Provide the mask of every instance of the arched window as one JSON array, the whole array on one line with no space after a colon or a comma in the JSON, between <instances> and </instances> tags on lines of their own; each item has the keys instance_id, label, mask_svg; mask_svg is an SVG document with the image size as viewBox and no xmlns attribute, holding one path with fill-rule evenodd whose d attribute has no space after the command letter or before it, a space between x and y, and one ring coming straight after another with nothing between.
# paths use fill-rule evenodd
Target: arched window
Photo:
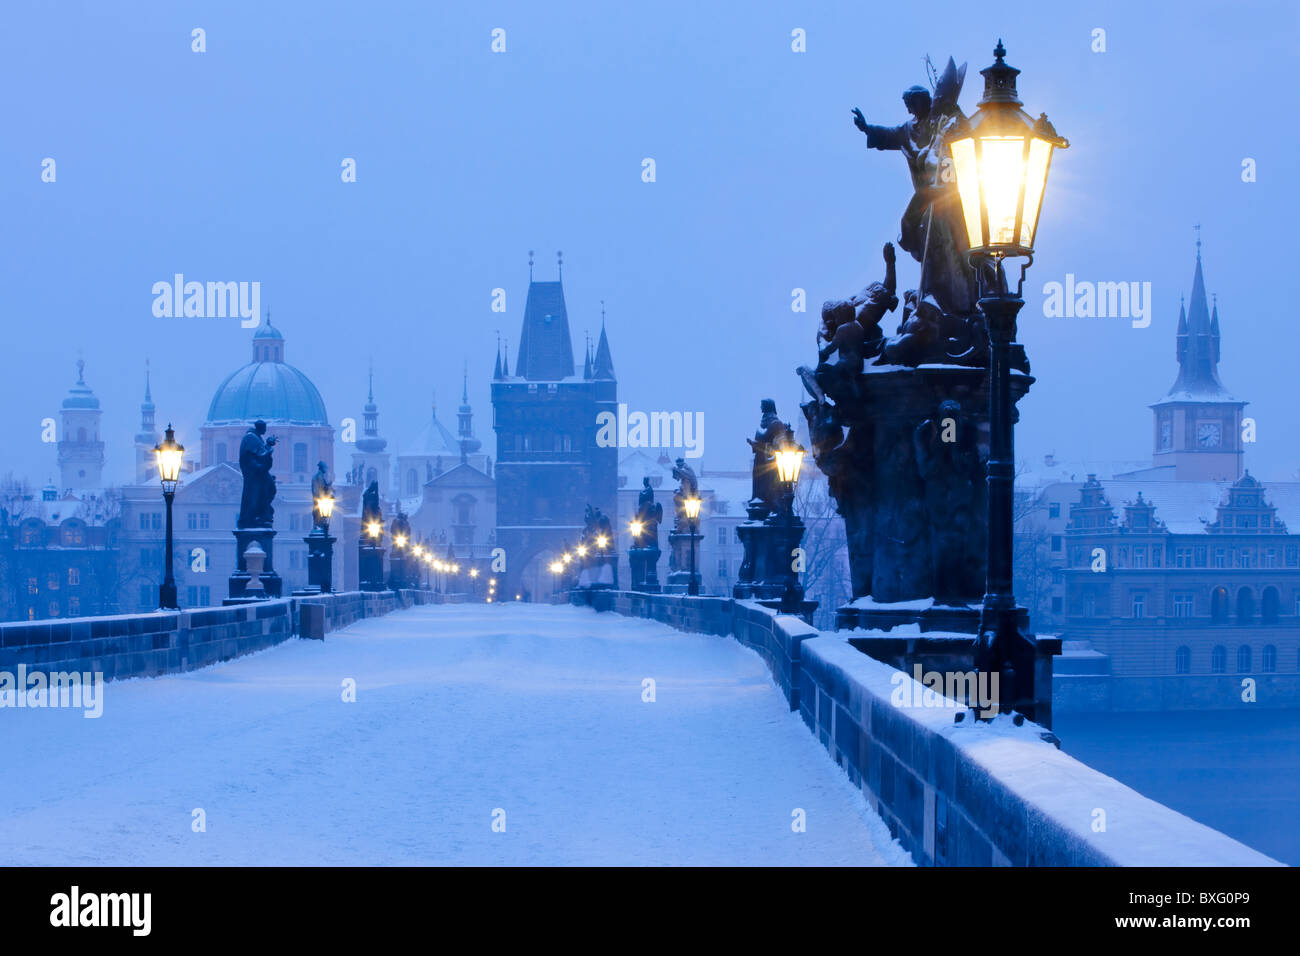
<instances>
[{"instance_id":1,"label":"arched window","mask_svg":"<svg viewBox=\"0 0 1300 956\"><path fill-rule=\"evenodd\" d=\"M1261 598L1261 620L1263 624L1276 624L1280 614L1280 596L1276 587L1270 586L1263 590Z\"/></svg>"},{"instance_id":2,"label":"arched window","mask_svg":"<svg viewBox=\"0 0 1300 956\"><path fill-rule=\"evenodd\" d=\"M1228 593L1226 588L1222 587L1217 587L1213 589L1211 597L1211 612L1212 620L1216 623L1226 623L1228 616Z\"/></svg>"},{"instance_id":3,"label":"arched window","mask_svg":"<svg viewBox=\"0 0 1300 956\"><path fill-rule=\"evenodd\" d=\"M218 442L215 446L215 463L220 464L226 462L228 459L227 446L225 442Z\"/></svg>"},{"instance_id":4,"label":"arched window","mask_svg":"<svg viewBox=\"0 0 1300 956\"><path fill-rule=\"evenodd\" d=\"M415 468L408 469L406 483L406 494L410 496L418 493L418 474Z\"/></svg>"},{"instance_id":5,"label":"arched window","mask_svg":"<svg viewBox=\"0 0 1300 956\"><path fill-rule=\"evenodd\" d=\"M305 473L307 470L308 452L308 448L307 444L302 442L293 444L293 466L292 470L297 473Z\"/></svg>"},{"instance_id":6,"label":"arched window","mask_svg":"<svg viewBox=\"0 0 1300 956\"><path fill-rule=\"evenodd\" d=\"M1238 673L1248 673L1251 669L1252 657L1251 646L1243 644L1239 646L1237 654L1237 669Z\"/></svg>"},{"instance_id":7,"label":"arched window","mask_svg":"<svg viewBox=\"0 0 1300 956\"><path fill-rule=\"evenodd\" d=\"M1276 672L1277 666L1277 650L1275 645L1269 644L1263 648L1262 657L1262 670L1266 673L1272 673Z\"/></svg>"},{"instance_id":8,"label":"arched window","mask_svg":"<svg viewBox=\"0 0 1300 956\"><path fill-rule=\"evenodd\" d=\"M1211 672L1217 674L1222 674L1226 672L1226 648L1221 645L1217 645L1212 649L1211 662Z\"/></svg>"},{"instance_id":9,"label":"arched window","mask_svg":"<svg viewBox=\"0 0 1300 956\"><path fill-rule=\"evenodd\" d=\"M1253 594L1249 587L1242 587L1239 591L1237 597L1237 615L1238 623L1250 623L1254 617L1254 601Z\"/></svg>"},{"instance_id":10,"label":"arched window","mask_svg":"<svg viewBox=\"0 0 1300 956\"><path fill-rule=\"evenodd\" d=\"M1179 646L1176 651L1175 669L1177 674L1190 674L1190 661L1191 655L1190 648L1186 646Z\"/></svg>"}]
</instances>

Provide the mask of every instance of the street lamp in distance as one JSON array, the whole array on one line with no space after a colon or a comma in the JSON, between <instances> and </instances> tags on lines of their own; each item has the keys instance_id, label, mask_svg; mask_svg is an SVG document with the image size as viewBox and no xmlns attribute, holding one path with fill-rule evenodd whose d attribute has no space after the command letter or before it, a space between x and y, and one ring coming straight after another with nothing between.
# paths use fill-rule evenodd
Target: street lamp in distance
<instances>
[{"instance_id":1,"label":"street lamp in distance","mask_svg":"<svg viewBox=\"0 0 1300 956\"><path fill-rule=\"evenodd\" d=\"M696 568L696 550L698 534L698 518L702 502L700 498L696 496L686 497L683 503L685 513L690 523L691 547L690 574L688 585L688 595L695 596L699 595L699 578Z\"/></svg>"},{"instance_id":2,"label":"street lamp in distance","mask_svg":"<svg viewBox=\"0 0 1300 956\"><path fill-rule=\"evenodd\" d=\"M184 446L176 442L173 428L169 422L163 441L154 448L165 504L166 517L165 524L165 567L164 580L159 589L159 608L174 610L179 609L176 584L173 572L173 504L183 460Z\"/></svg>"}]
</instances>

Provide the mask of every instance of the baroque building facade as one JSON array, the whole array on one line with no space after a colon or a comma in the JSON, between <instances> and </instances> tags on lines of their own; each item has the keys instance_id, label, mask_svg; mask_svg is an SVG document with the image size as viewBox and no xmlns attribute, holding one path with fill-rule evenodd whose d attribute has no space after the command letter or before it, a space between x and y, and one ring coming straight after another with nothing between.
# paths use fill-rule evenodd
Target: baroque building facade
<instances>
[{"instance_id":1,"label":"baroque building facade","mask_svg":"<svg viewBox=\"0 0 1300 956\"><path fill-rule=\"evenodd\" d=\"M1089 473L1084 481L1048 481L1023 492L1027 511L1019 529L1022 541L1033 540L1050 575L1050 607L1037 608L1036 631L1058 630L1065 650L1055 665L1056 708L1064 710L1144 710L1300 706L1300 536L1300 482L1261 481L1244 468L1244 447L1253 439L1242 401L1226 391L1219 378L1220 334L1218 308L1207 300L1199 243L1190 301L1180 308L1176 337L1177 378L1166 396L1154 403L1152 467L1121 471L1105 479Z\"/></svg>"}]
</instances>

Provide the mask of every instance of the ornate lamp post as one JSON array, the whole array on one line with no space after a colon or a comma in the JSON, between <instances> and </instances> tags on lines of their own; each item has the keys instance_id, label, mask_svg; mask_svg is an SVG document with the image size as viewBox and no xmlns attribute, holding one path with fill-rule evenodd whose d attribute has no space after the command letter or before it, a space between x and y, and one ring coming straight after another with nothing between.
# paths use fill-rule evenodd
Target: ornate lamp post
<instances>
[{"instance_id":1,"label":"ornate lamp post","mask_svg":"<svg viewBox=\"0 0 1300 956\"><path fill-rule=\"evenodd\" d=\"M795 541L794 547L798 547L802 539L803 530L801 525L797 526L794 511L795 491L806 451L790 436L775 450L774 454L779 480L783 483L782 506L784 524L792 530L791 539ZM784 613L796 614L800 612L803 593L798 584L798 573L791 567L786 574L786 584L782 593L780 610ZM797 541L793 532L798 527Z\"/></svg>"},{"instance_id":2,"label":"ornate lamp post","mask_svg":"<svg viewBox=\"0 0 1300 956\"><path fill-rule=\"evenodd\" d=\"M308 590L327 594L332 591L332 546L335 540L329 533L329 521L334 509L335 499L331 489L315 499L316 508L321 518L320 524L304 539L308 545Z\"/></svg>"},{"instance_id":3,"label":"ornate lamp post","mask_svg":"<svg viewBox=\"0 0 1300 956\"><path fill-rule=\"evenodd\" d=\"M698 496L691 496L682 501L686 516L690 522L691 547L690 552L690 574L687 594L694 596L699 595L699 576L696 569L696 547L698 535L698 518L702 502Z\"/></svg>"},{"instance_id":4,"label":"ornate lamp post","mask_svg":"<svg viewBox=\"0 0 1300 956\"><path fill-rule=\"evenodd\" d=\"M1020 71L1004 62L1006 51L999 39L994 64L981 71L986 87L976 113L949 143L973 263L983 280L978 306L985 317L989 336L990 439L988 465L988 564L975 666L982 672L1001 671L1001 711L1018 710L1027 717L1050 725L1051 685L1034 690L1038 656L1036 643L1028 633L1028 614L1016 605L1012 582L1014 475L1013 415L1010 382L1010 351L1016 335L1016 316L1024 304L1022 294L1025 272L1032 263L1042 200L1054 149L1069 147L1043 113L1035 122L1022 110L1015 80ZM1016 291L1010 290L1003 265L1007 258L1026 258Z\"/></svg>"},{"instance_id":5,"label":"ornate lamp post","mask_svg":"<svg viewBox=\"0 0 1300 956\"><path fill-rule=\"evenodd\" d=\"M169 422L163 441L154 448L165 504L165 567L164 580L159 589L159 607L163 609L179 609L176 585L173 572L173 503L183 459L184 447L175 441L174 430Z\"/></svg>"}]
</instances>

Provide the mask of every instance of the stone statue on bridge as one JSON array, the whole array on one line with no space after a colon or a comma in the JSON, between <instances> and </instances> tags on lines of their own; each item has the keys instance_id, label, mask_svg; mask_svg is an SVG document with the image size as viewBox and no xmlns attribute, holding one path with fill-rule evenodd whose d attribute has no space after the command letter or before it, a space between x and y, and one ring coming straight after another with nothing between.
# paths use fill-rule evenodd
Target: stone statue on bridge
<instances>
[{"instance_id":1,"label":"stone statue on bridge","mask_svg":"<svg viewBox=\"0 0 1300 956\"><path fill-rule=\"evenodd\" d=\"M265 421L257 420L248 430L241 441L239 452L239 465L243 480L240 512L235 526L241 529L273 527L273 510L272 503L276 493L276 481L272 471L273 448L277 441L276 436L265 437L267 427Z\"/></svg>"},{"instance_id":2,"label":"stone statue on bridge","mask_svg":"<svg viewBox=\"0 0 1300 956\"><path fill-rule=\"evenodd\" d=\"M685 533L690 529L690 521L686 514L685 501L689 498L697 498L699 491L698 479L693 469L687 464L683 458L677 458L672 471L672 477L679 482L679 487L674 493L675 518L674 531Z\"/></svg>"},{"instance_id":3,"label":"stone statue on bridge","mask_svg":"<svg viewBox=\"0 0 1300 956\"><path fill-rule=\"evenodd\" d=\"M635 542L636 547L651 549L659 549L659 527L663 514L662 504L656 503L650 477L643 477L643 486L638 498L637 520L641 525L641 531Z\"/></svg>"},{"instance_id":4,"label":"stone statue on bridge","mask_svg":"<svg viewBox=\"0 0 1300 956\"><path fill-rule=\"evenodd\" d=\"M333 496L332 483L328 480L327 466L326 462L320 461L316 472L312 479L311 486L313 522L313 528L323 530L327 527L328 522L321 513L319 507L319 501L324 498L329 498Z\"/></svg>"}]
</instances>

